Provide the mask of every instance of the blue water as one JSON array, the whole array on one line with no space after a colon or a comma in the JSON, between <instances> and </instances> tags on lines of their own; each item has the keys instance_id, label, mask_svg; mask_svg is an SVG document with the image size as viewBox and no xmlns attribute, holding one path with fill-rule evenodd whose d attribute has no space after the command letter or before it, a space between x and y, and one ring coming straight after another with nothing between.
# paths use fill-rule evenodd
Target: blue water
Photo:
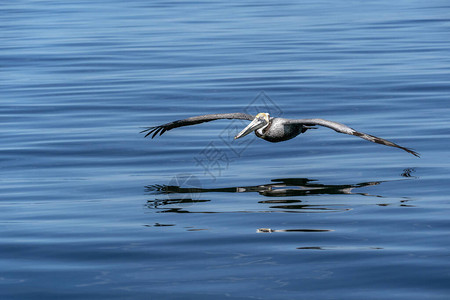
<instances>
[{"instance_id":1,"label":"blue water","mask_svg":"<svg viewBox=\"0 0 450 300\"><path fill-rule=\"evenodd\" d=\"M0 6L0 140L0 299L450 299L450 162L449 158L450 116L450 6L444 1L249 1L128 1L4 1ZM203 113L252 112L265 111L288 118L326 118L415 149L422 155L419 159L401 150L371 143L324 128L312 130L292 140L274 145L250 136L234 142L232 137L245 126L245 122L223 120L171 131L154 139L145 139L139 132L144 128Z\"/></svg>"}]
</instances>

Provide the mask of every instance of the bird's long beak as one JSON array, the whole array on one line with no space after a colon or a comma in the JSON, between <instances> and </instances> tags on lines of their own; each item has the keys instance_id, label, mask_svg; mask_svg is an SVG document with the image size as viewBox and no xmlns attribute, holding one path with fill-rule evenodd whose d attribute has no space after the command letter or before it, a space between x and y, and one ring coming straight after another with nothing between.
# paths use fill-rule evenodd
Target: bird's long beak
<instances>
[{"instance_id":1,"label":"bird's long beak","mask_svg":"<svg viewBox=\"0 0 450 300\"><path fill-rule=\"evenodd\" d=\"M238 139L245 136L254 131L267 125L267 121L261 118L255 118L248 126L243 129L240 133L236 135L234 139Z\"/></svg>"}]
</instances>

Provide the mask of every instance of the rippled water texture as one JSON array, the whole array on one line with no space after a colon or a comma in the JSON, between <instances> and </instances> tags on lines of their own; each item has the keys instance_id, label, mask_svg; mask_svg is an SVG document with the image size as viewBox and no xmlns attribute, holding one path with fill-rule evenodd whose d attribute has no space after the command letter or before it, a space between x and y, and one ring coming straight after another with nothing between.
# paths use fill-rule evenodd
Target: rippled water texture
<instances>
[{"instance_id":1,"label":"rippled water texture","mask_svg":"<svg viewBox=\"0 0 450 300\"><path fill-rule=\"evenodd\" d=\"M449 147L450 127L450 7L446 1L203 1L6 1L0 5L0 85L0 299L400 299L450 299ZM173 130L151 140L138 133L145 128L196 115L229 112L266 112L287 118L325 118L346 124L355 129L391 140L421 153L421 159L395 148L378 145L325 128L313 129L292 140L272 145L251 135L235 141L232 137L249 122L224 120Z\"/></svg>"}]
</instances>

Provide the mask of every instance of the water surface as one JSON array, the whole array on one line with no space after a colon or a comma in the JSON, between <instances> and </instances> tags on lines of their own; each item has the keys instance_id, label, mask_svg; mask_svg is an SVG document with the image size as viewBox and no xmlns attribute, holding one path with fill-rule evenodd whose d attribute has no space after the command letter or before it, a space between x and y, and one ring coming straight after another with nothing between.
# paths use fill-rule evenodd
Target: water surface
<instances>
[{"instance_id":1,"label":"water surface","mask_svg":"<svg viewBox=\"0 0 450 300\"><path fill-rule=\"evenodd\" d=\"M170 2L129 1L103 1L26 2L8 1L0 7L2 42L0 49L1 94L0 99L0 212L0 297L6 299L449 299L449 223L450 51L448 7L445 1L305 2L246 1ZM220 121L174 130L152 140L143 138L140 129L199 114L262 111L289 118L326 118L413 148L421 154L420 159L400 150L382 146L324 128L312 130L295 139L274 145L250 136L233 142L234 134L245 126L245 122Z\"/></svg>"}]
</instances>

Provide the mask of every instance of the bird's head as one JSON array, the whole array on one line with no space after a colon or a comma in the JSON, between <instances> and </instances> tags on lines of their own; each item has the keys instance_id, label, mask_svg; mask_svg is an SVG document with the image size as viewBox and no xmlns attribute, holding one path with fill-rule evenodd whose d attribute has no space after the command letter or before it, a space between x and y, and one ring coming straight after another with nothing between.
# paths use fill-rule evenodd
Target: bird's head
<instances>
[{"instance_id":1,"label":"bird's head","mask_svg":"<svg viewBox=\"0 0 450 300\"><path fill-rule=\"evenodd\" d=\"M270 121L270 115L267 113L258 113L252 122L246 127L238 134L236 135L234 139L237 139L247 135L252 132L257 130L261 128L264 128L269 125Z\"/></svg>"}]
</instances>

